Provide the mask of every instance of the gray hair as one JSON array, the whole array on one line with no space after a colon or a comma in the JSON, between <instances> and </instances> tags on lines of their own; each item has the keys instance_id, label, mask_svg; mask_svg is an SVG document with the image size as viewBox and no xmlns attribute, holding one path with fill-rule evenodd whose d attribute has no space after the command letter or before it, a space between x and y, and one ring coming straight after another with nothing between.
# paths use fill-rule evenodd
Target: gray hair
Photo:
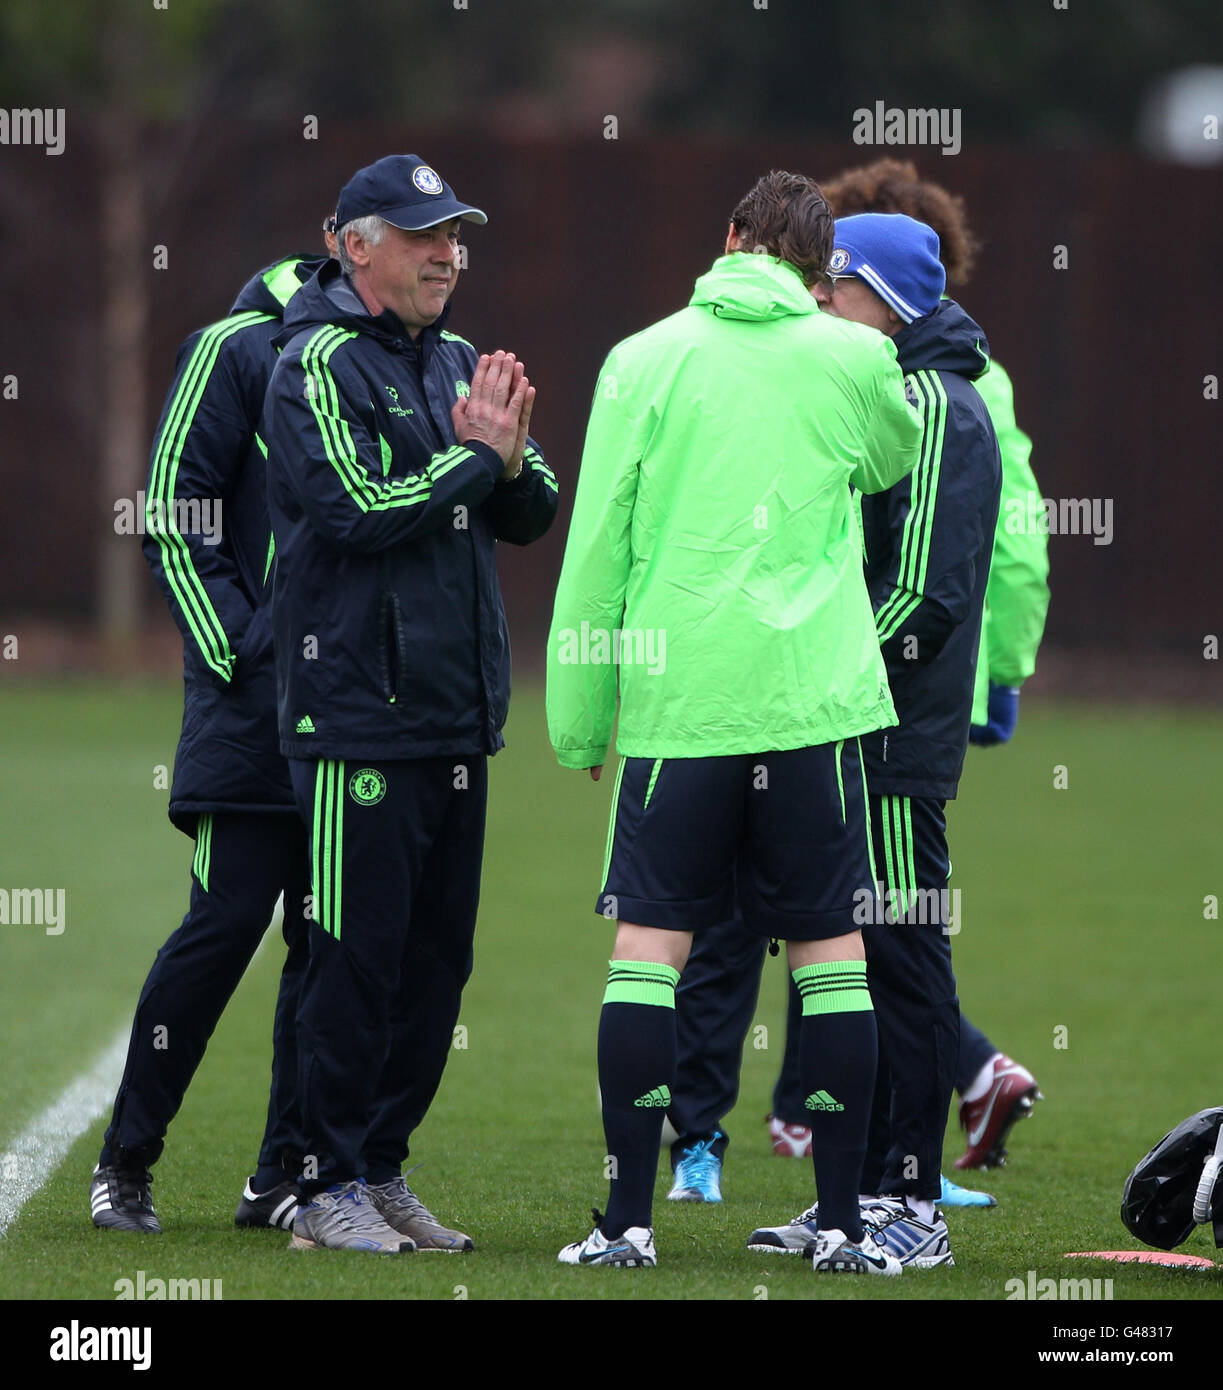
<instances>
[{"instance_id":1,"label":"gray hair","mask_svg":"<svg viewBox=\"0 0 1223 1390\"><path fill-rule=\"evenodd\" d=\"M374 213L350 220L336 231L337 256L341 269L345 275L351 276L354 270L354 266L348 251L346 239L347 233L351 230L365 241L375 246L382 240L385 224L384 219Z\"/></svg>"}]
</instances>

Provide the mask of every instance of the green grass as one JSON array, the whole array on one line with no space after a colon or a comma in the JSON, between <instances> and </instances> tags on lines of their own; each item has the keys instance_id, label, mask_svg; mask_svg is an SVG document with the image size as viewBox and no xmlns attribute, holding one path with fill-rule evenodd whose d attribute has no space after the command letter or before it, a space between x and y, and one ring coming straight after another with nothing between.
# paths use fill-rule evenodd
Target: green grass
<instances>
[{"instance_id":1,"label":"green grass","mask_svg":"<svg viewBox=\"0 0 1223 1390\"><path fill-rule=\"evenodd\" d=\"M558 770L547 748L538 689L517 692L505 752L494 761L476 970L461 1011L469 1046L453 1053L439 1100L413 1143L414 1185L443 1218L470 1229L479 1247L471 1257L382 1260L327 1254L290 1258L284 1234L235 1231L231 1217L262 1132L279 949L272 942L241 985L171 1131L154 1190L166 1234L157 1240L95 1231L88 1220L87 1181L105 1123L99 1120L0 1241L0 1298L112 1299L118 1278L220 1278L225 1298L454 1298L460 1285L470 1298L784 1298L1005 1298L1008 1278L1111 1276L1115 1298L1218 1298L1221 1276L1063 1260L1065 1251L1135 1247L1117 1214L1123 1180L1135 1161L1167 1128L1192 1111L1217 1102L1218 922L1203 920L1203 896L1220 891L1212 774L1223 758L1223 731L1205 714L1028 703L1013 747L972 754L949 828L963 923L954 947L965 1012L1036 1073L1048 1099L1013 1136L1011 1166L988 1177L999 1209L948 1213L958 1267L890 1281L815 1280L800 1262L754 1256L742 1244L753 1225L783 1221L811 1200L809 1165L773 1158L762 1127L782 1040L784 970L770 962L758 1022L767 1025L769 1050L748 1049L720 1208L674 1207L658 1199L659 1269L629 1274L558 1267L555 1250L588 1230L588 1208L605 1197L596 1095L595 1032L611 929L590 912L602 859L610 785ZM153 954L184 911L191 846L167 824L155 767L172 764L179 712L175 688L89 683L0 689L5 794L0 805L0 887L55 886L67 889L67 930L53 938L34 927L0 926L0 1145L10 1139L124 1027ZM1211 1257L1215 1247L1202 1229L1182 1249ZM944 1161L962 1151L953 1122ZM1054 789L1054 765L1066 766L1069 787Z\"/></svg>"}]
</instances>

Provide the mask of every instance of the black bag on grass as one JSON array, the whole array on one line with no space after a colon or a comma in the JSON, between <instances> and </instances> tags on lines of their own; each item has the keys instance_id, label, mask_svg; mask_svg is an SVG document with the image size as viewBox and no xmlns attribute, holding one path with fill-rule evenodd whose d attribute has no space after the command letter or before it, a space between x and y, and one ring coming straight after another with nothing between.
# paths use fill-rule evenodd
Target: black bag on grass
<instances>
[{"instance_id":1,"label":"black bag on grass","mask_svg":"<svg viewBox=\"0 0 1223 1390\"><path fill-rule=\"evenodd\" d=\"M1216 1246L1223 1247L1223 1138L1223 1107L1204 1110L1185 1119L1160 1140L1136 1166L1126 1181L1120 1215L1127 1229L1145 1244L1169 1251L1185 1241L1196 1225L1212 1221Z\"/></svg>"}]
</instances>

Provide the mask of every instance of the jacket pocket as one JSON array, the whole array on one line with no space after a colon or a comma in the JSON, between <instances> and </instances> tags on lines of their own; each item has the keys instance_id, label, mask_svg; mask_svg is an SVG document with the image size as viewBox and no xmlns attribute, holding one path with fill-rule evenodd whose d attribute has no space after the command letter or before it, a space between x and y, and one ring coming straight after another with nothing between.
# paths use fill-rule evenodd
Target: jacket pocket
<instances>
[{"instance_id":1,"label":"jacket pocket","mask_svg":"<svg viewBox=\"0 0 1223 1390\"><path fill-rule=\"evenodd\" d=\"M384 696L390 704L397 704L404 679L405 665L405 641L400 604L398 594L384 592L380 606L381 659Z\"/></svg>"}]
</instances>

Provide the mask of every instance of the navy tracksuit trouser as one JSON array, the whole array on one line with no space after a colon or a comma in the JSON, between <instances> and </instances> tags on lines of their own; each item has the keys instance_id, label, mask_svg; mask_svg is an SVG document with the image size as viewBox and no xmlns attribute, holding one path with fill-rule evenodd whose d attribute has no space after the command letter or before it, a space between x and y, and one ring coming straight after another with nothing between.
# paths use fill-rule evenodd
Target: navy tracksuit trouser
<instances>
[{"instance_id":1,"label":"navy tracksuit trouser","mask_svg":"<svg viewBox=\"0 0 1223 1390\"><path fill-rule=\"evenodd\" d=\"M309 957L299 1009L300 1086L306 1159L299 1188L304 1200L325 1186L362 1177L375 1184L399 1177L412 1134L435 1097L451 1046L463 988L470 975L479 893L487 796L487 765L484 755L458 755L401 761L289 760L295 795L311 833L312 914Z\"/></svg>"},{"instance_id":2,"label":"navy tracksuit trouser","mask_svg":"<svg viewBox=\"0 0 1223 1390\"><path fill-rule=\"evenodd\" d=\"M302 1142L297 1095L296 1011L307 955L305 909L309 888L307 842L297 815L218 813L198 817L190 906L182 923L158 952L138 1000L124 1072L99 1161L105 1166L115 1163L121 1148L129 1161L150 1166L160 1156L169 1124L178 1111L215 1028L267 928L278 897L284 895L284 939L289 951L282 971L274 1023L272 1078L267 1121L259 1162L260 1170L296 1172Z\"/></svg>"}]
</instances>

